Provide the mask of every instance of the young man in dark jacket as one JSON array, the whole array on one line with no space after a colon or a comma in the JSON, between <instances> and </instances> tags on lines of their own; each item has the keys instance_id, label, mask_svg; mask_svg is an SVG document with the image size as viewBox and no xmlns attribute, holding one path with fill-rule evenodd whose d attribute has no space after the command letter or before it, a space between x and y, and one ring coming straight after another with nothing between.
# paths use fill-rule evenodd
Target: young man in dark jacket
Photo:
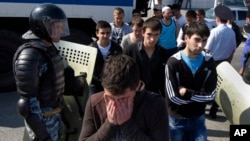
<instances>
[{"instance_id":1,"label":"young man in dark jacket","mask_svg":"<svg viewBox=\"0 0 250 141\"><path fill-rule=\"evenodd\" d=\"M207 133L205 123L205 108L207 103L213 101L215 97L216 91L217 74L216 71L215 63L212 57L204 52L203 51L205 45L210 32L208 28L205 23L198 23L194 22L187 27L185 37L186 47L175 54L169 58L165 71L166 73L166 90L168 95L169 117L170 135L172 141L180 141L185 139L187 141L193 141L197 140L202 141L207 141Z\"/></svg>"},{"instance_id":2,"label":"young man in dark jacket","mask_svg":"<svg viewBox=\"0 0 250 141\"><path fill-rule=\"evenodd\" d=\"M150 18L144 22L142 31L143 33L143 37L144 37L143 41L135 44L131 44L131 45L124 48L124 54L128 55L134 59L137 63L139 67L140 73L140 78L145 84L145 89L153 92L158 93L165 97L165 85L164 87L165 79L165 75L164 71L167 60L170 56L170 55L166 49L158 45L157 44L159 38L162 30L162 26L159 20L155 18Z\"/></svg>"},{"instance_id":3,"label":"young man in dark jacket","mask_svg":"<svg viewBox=\"0 0 250 141\"><path fill-rule=\"evenodd\" d=\"M92 81L90 87L90 94L96 93L104 90L101 84L100 76L103 66L104 62L108 56L116 54L121 54L123 50L122 49L120 45L111 40L110 41L111 31L111 26L108 22L104 21L98 21L97 25L96 26L96 36L98 37L97 41L93 42L90 46L97 48L97 56L95 64L93 76Z\"/></svg>"},{"instance_id":4,"label":"young man in dark jacket","mask_svg":"<svg viewBox=\"0 0 250 141\"><path fill-rule=\"evenodd\" d=\"M152 141L150 140L159 141L169 141L168 116L166 105L164 99L159 95L143 90L144 85L139 78L139 70L135 61L127 55L118 55L116 56L112 56L107 59L104 65L102 76L102 84L104 88L104 92L97 93L91 96L87 103L83 123L82 130L78 141L92 140L93 141Z\"/></svg>"}]
</instances>

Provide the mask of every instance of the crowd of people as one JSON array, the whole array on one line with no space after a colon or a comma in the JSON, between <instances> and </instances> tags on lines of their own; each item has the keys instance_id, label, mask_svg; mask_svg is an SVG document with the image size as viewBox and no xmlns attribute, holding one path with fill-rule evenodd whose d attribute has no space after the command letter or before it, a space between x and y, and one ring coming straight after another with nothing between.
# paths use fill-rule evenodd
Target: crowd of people
<instances>
[{"instance_id":1,"label":"crowd of people","mask_svg":"<svg viewBox=\"0 0 250 141\"><path fill-rule=\"evenodd\" d=\"M213 28L204 20L205 14L203 9L194 10L190 9L183 16L180 11L180 4L166 5L158 4L154 6L154 16L143 20L138 9L132 10L132 18L130 24L124 21L124 10L120 7L114 8L113 21L98 21L96 27L97 40L89 45L97 49L97 54L92 81L89 85L89 97L86 107L83 121L79 141L89 140L122 141L128 140L145 141L149 140L164 141L192 141L196 140L207 141L207 131L205 123L205 108L208 103L213 103L209 114L211 118L215 119L218 106L215 101L217 77L216 66L223 61L230 62L235 50L240 43L237 30L231 30L239 27L233 21L233 14L228 7L219 4L215 9L217 26ZM43 4L33 9L30 19L30 30L23 36L27 41L17 52L14 59L14 69L17 88L20 98L17 105L19 113L23 116L29 136L32 141L59 141L62 134L63 123L60 114L63 101L61 96L65 93L75 95L81 95L83 87L81 76L75 77L73 69L69 67L65 69L53 42L58 42L61 37L68 35L67 19L62 9L52 4ZM58 15L52 14L57 11ZM242 71L244 66L242 62ZM191 8L191 0L189 2Z\"/></svg>"}]
</instances>

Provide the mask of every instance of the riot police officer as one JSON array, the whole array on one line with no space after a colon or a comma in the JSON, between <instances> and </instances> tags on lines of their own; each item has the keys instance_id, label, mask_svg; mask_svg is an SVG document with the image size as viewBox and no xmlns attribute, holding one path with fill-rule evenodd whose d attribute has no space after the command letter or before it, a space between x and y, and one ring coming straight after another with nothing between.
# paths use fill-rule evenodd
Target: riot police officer
<instances>
[{"instance_id":1,"label":"riot police officer","mask_svg":"<svg viewBox=\"0 0 250 141\"><path fill-rule=\"evenodd\" d=\"M58 51L53 44L53 42L59 42L60 38L69 35L69 30L66 16L63 10L54 4L42 4L32 9L29 20L30 26L30 30L22 36L27 41L17 49L13 62L15 79L16 81L17 91L20 95L20 98L17 103L17 109L20 114L25 120L25 126L31 140L34 141L59 141L63 130L63 126L61 118L61 111L63 100L62 95L67 91L73 94L81 91L83 87L81 81L75 78L73 69L67 68L65 72L63 61Z\"/></svg>"}]
</instances>

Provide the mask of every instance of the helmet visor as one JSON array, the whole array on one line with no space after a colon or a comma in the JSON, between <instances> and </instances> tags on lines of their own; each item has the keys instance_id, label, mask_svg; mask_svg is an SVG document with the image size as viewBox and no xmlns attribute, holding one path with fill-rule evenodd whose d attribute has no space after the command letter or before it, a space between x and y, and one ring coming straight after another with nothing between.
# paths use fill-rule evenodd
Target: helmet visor
<instances>
[{"instance_id":1,"label":"helmet visor","mask_svg":"<svg viewBox=\"0 0 250 141\"><path fill-rule=\"evenodd\" d=\"M62 20L55 20L55 21L51 23L51 38L64 37L69 35L70 34L69 32L68 23L66 19Z\"/></svg>"},{"instance_id":2,"label":"helmet visor","mask_svg":"<svg viewBox=\"0 0 250 141\"><path fill-rule=\"evenodd\" d=\"M48 26L46 28L53 42L55 40L57 40L55 41L60 40L61 37L64 37L69 35L70 34L68 24L67 19L62 19L64 20L52 20Z\"/></svg>"}]
</instances>

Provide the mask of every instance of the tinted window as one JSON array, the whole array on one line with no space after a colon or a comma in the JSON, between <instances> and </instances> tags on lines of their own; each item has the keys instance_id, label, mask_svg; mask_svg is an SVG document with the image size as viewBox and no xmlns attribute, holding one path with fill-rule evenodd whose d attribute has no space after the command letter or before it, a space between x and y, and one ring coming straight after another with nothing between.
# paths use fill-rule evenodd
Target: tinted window
<instances>
[{"instance_id":1,"label":"tinted window","mask_svg":"<svg viewBox=\"0 0 250 141\"><path fill-rule=\"evenodd\" d=\"M245 20L246 18L247 11L238 11L238 20Z\"/></svg>"},{"instance_id":2,"label":"tinted window","mask_svg":"<svg viewBox=\"0 0 250 141\"><path fill-rule=\"evenodd\" d=\"M232 6L245 6L243 2L243 0L224 0L223 3L223 5Z\"/></svg>"}]
</instances>

